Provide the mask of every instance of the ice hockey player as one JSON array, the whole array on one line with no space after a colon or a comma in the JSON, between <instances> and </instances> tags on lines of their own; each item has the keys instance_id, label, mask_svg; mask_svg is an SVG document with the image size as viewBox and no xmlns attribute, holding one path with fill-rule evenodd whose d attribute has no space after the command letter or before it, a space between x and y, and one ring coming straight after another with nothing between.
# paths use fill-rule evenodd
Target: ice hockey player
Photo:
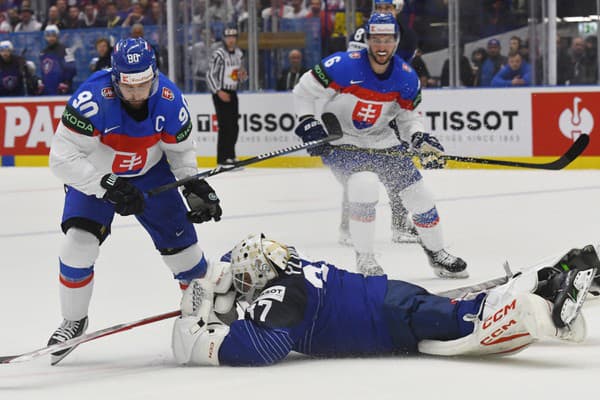
<instances>
[{"instance_id":1,"label":"ice hockey player","mask_svg":"<svg viewBox=\"0 0 600 400\"><path fill-rule=\"evenodd\" d=\"M468 278L465 261L446 252L439 217L432 195L425 186L421 174L405 151L412 150L419 154L421 163L425 168L440 168L444 166L442 146L436 138L425 132L421 116L415 110L422 98L418 76L409 65L394 54L398 41L398 25L392 15L374 13L368 21L368 48L355 52L339 52L325 58L310 71L305 73L294 90L295 112L300 121L294 132L304 141L317 140L327 135L322 125L315 118L317 101L324 100L323 111L335 114L340 121L344 136L333 144L320 146L309 151L313 155L320 156L341 182L347 182L350 220L349 229L356 254L357 269L365 275L383 274L383 270L374 257L374 243L376 208L379 197L378 190L379 180L392 192L396 194L410 213L424 249L436 275L443 278Z\"/></svg>"},{"instance_id":2,"label":"ice hockey player","mask_svg":"<svg viewBox=\"0 0 600 400\"><path fill-rule=\"evenodd\" d=\"M399 197L397 192L393 186L385 185L390 204L392 215L392 241L396 243L417 243L419 239L418 234L410 217L408 211L403 205ZM396 54L409 63L416 50L417 42L416 34L410 29L402 25L401 20L398 15L403 5L402 0L373 0L373 13L388 13L394 15L399 27L399 43L396 50ZM349 209L347 181L342 181L343 188L342 205L342 211L340 227L340 235L339 242L344 245L352 245L349 230ZM358 28L350 38L347 51L359 51L368 47L367 38L367 24Z\"/></svg>"},{"instance_id":3,"label":"ice hockey player","mask_svg":"<svg viewBox=\"0 0 600 400\"><path fill-rule=\"evenodd\" d=\"M313 261L302 258L292 246L285 245L260 234L247 236L217 263L211 264L208 273L221 278L217 286L208 285L206 281L192 281L182 299L182 316L176 320L173 328L172 345L175 358L181 364L256 366L273 364L285 358L290 351L321 357L354 356L399 353L421 353L437 355L514 355L540 338L555 338L572 342L582 342L586 335L586 327L581 308L600 263L593 246L571 250L555 264L539 270L527 270L503 285L459 299L452 299L432 294L420 287L404 281L388 280L387 276L366 277L340 269L324 261ZM228 326L220 322L214 312L225 313L237 295L249 303L243 319L235 320ZM235 292L228 291L232 284Z\"/></svg>"},{"instance_id":4,"label":"ice hockey player","mask_svg":"<svg viewBox=\"0 0 600 400\"><path fill-rule=\"evenodd\" d=\"M145 191L197 173L195 142L192 137L192 123L185 99L174 83L158 71L154 51L146 41L140 38L127 38L115 44L111 61L112 69L99 71L84 82L68 101L52 143L50 154L50 168L65 184L65 199L61 227L65 235L59 254L60 297L63 322L50 338L48 344L60 343L84 333L88 324L88 311L94 279L94 266L101 245L110 233L114 214L134 215L151 237L163 260L184 289L191 280L204 276L207 266L203 251L199 245L193 224L220 219L222 212L216 193L205 180L196 180L186 184L183 192L189 211L176 188L151 197L143 196ZM55 364L65 357L73 348L53 353L51 363Z\"/></svg>"}]
</instances>

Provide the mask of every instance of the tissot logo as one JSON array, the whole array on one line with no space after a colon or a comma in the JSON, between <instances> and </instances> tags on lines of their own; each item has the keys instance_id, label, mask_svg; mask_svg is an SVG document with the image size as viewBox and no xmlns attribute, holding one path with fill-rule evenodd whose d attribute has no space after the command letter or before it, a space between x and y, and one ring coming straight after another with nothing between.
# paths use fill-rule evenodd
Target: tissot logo
<instances>
[{"instance_id":1,"label":"tissot logo","mask_svg":"<svg viewBox=\"0 0 600 400\"><path fill-rule=\"evenodd\" d=\"M247 113L239 115L239 122L240 132L278 132L276 131L290 132L295 128L296 120L293 114L289 113L278 114L270 113L265 114L259 113ZM213 114L197 114L196 118L197 122L197 132L216 132L218 129L218 125L212 121L216 121L216 116Z\"/></svg>"},{"instance_id":2,"label":"tissot logo","mask_svg":"<svg viewBox=\"0 0 600 400\"><path fill-rule=\"evenodd\" d=\"M433 132L450 130L459 131L465 128L472 131L487 130L496 130L501 129L510 131L514 130L515 120L519 115L519 110L505 110L501 111L489 111L485 112L475 111L454 111L450 112L442 111L429 111L425 113Z\"/></svg>"}]
</instances>

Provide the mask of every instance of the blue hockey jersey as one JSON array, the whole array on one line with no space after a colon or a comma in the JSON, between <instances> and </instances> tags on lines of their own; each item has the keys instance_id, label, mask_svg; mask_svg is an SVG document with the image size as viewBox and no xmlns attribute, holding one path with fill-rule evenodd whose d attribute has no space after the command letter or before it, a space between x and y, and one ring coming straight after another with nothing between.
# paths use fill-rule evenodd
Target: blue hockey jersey
<instances>
[{"instance_id":1,"label":"blue hockey jersey","mask_svg":"<svg viewBox=\"0 0 600 400\"><path fill-rule=\"evenodd\" d=\"M244 319L235 321L230 326L230 330L219 350L220 365L268 365L283 359L291 351L322 357L335 356L354 356L398 352L416 353L418 341L424 339L448 340L464 336L472 331L474 325L463 322L461 316L480 307L478 302L453 302L449 299L431 294L421 287L400 281L388 281L387 276L366 277L340 269L324 261L313 262L297 257L292 247L291 255L285 272L267 285L258 297L246 310ZM222 261L227 260L227 254Z\"/></svg>"}]
</instances>

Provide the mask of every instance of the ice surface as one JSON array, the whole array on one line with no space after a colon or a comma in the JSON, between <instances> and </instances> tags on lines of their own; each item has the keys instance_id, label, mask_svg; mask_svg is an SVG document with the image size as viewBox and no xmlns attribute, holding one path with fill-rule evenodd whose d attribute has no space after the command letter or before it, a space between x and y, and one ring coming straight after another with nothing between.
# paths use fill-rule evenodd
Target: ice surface
<instances>
[{"instance_id":1,"label":"ice surface","mask_svg":"<svg viewBox=\"0 0 600 400\"><path fill-rule=\"evenodd\" d=\"M25 363L0 366L0 399L205 399L472 399L502 398L561 399L575 395L594 397L599 391L600 363L600 300L591 300L584 306L590 338L582 345L569 345L552 341L538 343L514 357L478 359L410 357L316 360L295 354L277 366L261 368L185 368L176 366L170 352L171 319L81 345L59 365L51 368L48 357ZM577 246L600 243L600 171L518 171L447 170L425 172L426 183L435 194L449 250L468 261L471 278L466 281L446 281L435 278L421 249L416 245L391 244L390 211L382 187L379 207L376 250L380 261L391 277L413 281L434 291L483 280L503 274L502 263L507 259L514 269L543 260ZM0 168L0 308L2 315L0 334L0 354L7 355L29 351L43 346L59 323L58 274L59 227L63 197L61 183L44 168ZM327 259L337 265L353 269L354 252L337 244L341 189L327 169L249 169L210 178L221 198L225 216L221 222L197 225L200 242L209 257L217 257L248 233L262 231L283 242L294 244L307 255ZM179 290L148 237L133 217L116 217L112 235L102 247L95 269L95 287L90 310L90 331L176 309L179 301Z\"/></svg>"}]
</instances>

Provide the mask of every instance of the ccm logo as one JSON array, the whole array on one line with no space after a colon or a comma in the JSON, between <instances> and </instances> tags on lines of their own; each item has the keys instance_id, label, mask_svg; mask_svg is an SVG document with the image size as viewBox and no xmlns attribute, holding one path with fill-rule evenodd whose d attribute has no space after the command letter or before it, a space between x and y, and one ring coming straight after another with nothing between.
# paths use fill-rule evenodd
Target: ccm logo
<instances>
[{"instance_id":1,"label":"ccm logo","mask_svg":"<svg viewBox=\"0 0 600 400\"><path fill-rule=\"evenodd\" d=\"M516 299L514 299L510 304L506 305L491 316L487 318L486 319L483 324L483 328L484 330L490 327L494 322L498 322L500 320L512 310L516 309Z\"/></svg>"}]
</instances>

